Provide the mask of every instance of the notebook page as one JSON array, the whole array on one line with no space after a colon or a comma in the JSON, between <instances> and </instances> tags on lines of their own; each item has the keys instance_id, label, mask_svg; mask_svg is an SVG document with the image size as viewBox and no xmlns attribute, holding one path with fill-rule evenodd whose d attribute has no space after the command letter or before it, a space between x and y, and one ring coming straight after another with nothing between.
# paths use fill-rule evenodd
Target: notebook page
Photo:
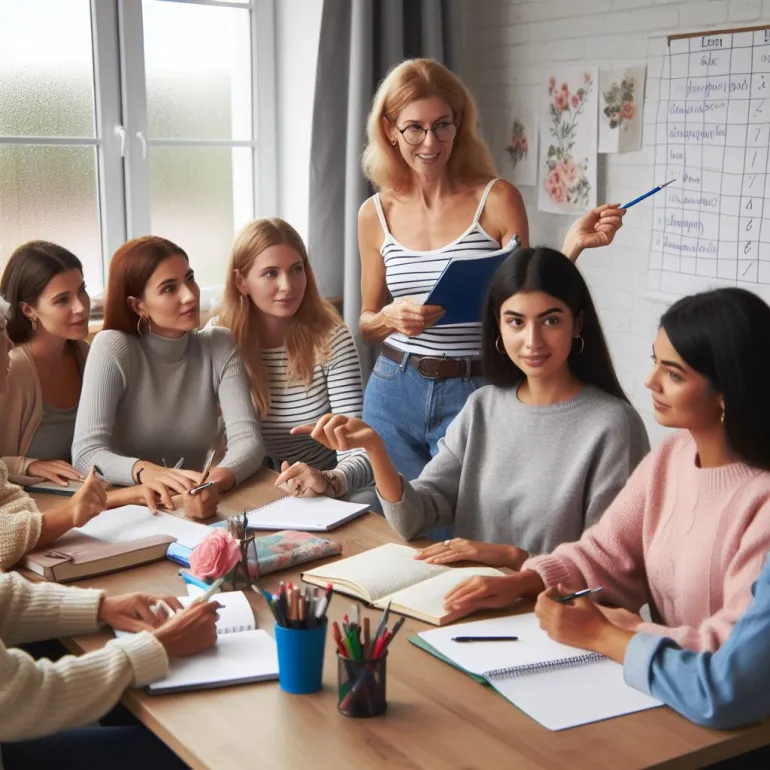
<instances>
[{"instance_id":1,"label":"notebook page","mask_svg":"<svg viewBox=\"0 0 770 770\"><path fill-rule=\"evenodd\" d=\"M136 505L127 505L107 511L92 519L82 527L72 530L57 541L57 545L62 544L82 533L111 544L120 544L155 535L167 535L175 538L177 542L190 548L197 546L205 537L209 531L208 527L168 513L152 514L147 507Z\"/></svg>"},{"instance_id":2,"label":"notebook page","mask_svg":"<svg viewBox=\"0 0 770 770\"><path fill-rule=\"evenodd\" d=\"M154 693L161 693L167 690L202 688L243 682L276 679L278 675L278 664L276 646L272 637L265 630L255 630L218 637L216 645L210 649L191 657L170 660L170 667L168 676L149 686L149 690Z\"/></svg>"},{"instance_id":3,"label":"notebook page","mask_svg":"<svg viewBox=\"0 0 770 770\"><path fill-rule=\"evenodd\" d=\"M218 610L217 634L231 634L256 629L256 622L253 611L245 595L242 591L216 593L211 600L216 602L223 606ZM193 596L183 596L178 598L183 607L187 607L197 598Z\"/></svg>"},{"instance_id":4,"label":"notebook page","mask_svg":"<svg viewBox=\"0 0 770 770\"><path fill-rule=\"evenodd\" d=\"M453 625L449 627L422 632L418 635L441 653L468 671L480 675L491 670L578 657L586 654L585 650L561 644L552 640L539 626L539 621L533 612L512 616L502 617ZM454 636L517 636L519 641L509 642L460 643L451 641Z\"/></svg>"},{"instance_id":5,"label":"notebook page","mask_svg":"<svg viewBox=\"0 0 770 770\"><path fill-rule=\"evenodd\" d=\"M305 575L313 575L330 581L345 579L366 589L373 602L390 595L402 589L447 571L449 568L413 559L418 549L396 544L387 544L344 559L307 571Z\"/></svg>"},{"instance_id":6,"label":"notebook page","mask_svg":"<svg viewBox=\"0 0 770 770\"><path fill-rule=\"evenodd\" d=\"M455 587L469 578L475 576L503 576L502 572L493 568L481 567L471 568L450 568L442 573L422 582L409 586L379 600L378 605L384 605L389 599L396 605L419 612L426 616L440 618L449 614L443 607L444 597Z\"/></svg>"},{"instance_id":7,"label":"notebook page","mask_svg":"<svg viewBox=\"0 0 770 770\"><path fill-rule=\"evenodd\" d=\"M658 700L627 685L623 678L623 667L614 661L605 660L573 668L547 672L534 673L511 679L497 679L491 683L498 692L520 709L549 730L560 730L656 707L662 705ZM483 646L493 646L492 642Z\"/></svg>"},{"instance_id":8,"label":"notebook page","mask_svg":"<svg viewBox=\"0 0 770 770\"><path fill-rule=\"evenodd\" d=\"M321 496L310 498L297 498L288 496L267 505L248 512L248 527L254 529L285 529L303 531L327 531L359 515L368 510L368 506Z\"/></svg>"}]
</instances>

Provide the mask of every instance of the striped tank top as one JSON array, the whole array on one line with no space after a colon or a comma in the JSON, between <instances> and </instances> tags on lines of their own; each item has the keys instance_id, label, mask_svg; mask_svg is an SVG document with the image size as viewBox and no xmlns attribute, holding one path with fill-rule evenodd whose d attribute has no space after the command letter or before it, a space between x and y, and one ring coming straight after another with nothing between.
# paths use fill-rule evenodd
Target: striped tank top
<instances>
[{"instance_id":1,"label":"striped tank top","mask_svg":"<svg viewBox=\"0 0 770 770\"><path fill-rule=\"evenodd\" d=\"M375 206L384 234L384 239L380 250L385 264L387 289L393 298L419 295L423 298L432 290L446 265L455 260L480 258L514 251L519 245L518 237L514 235L504 248L482 228L479 222L488 194L497 179L493 179L485 187L473 220L468 229L453 242L437 249L422 251L407 248L397 241L390 232L384 215L379 192L374 197ZM413 337L394 332L383 341L391 347L402 351L421 355L455 357L479 357L481 345L481 322L433 326Z\"/></svg>"}]
</instances>

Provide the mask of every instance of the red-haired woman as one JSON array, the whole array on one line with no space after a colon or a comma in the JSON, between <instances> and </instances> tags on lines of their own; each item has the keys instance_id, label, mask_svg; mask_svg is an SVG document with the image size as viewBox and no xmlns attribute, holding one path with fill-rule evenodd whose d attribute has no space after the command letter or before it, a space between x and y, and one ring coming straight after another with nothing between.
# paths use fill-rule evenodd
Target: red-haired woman
<instances>
[{"instance_id":1,"label":"red-haired woman","mask_svg":"<svg viewBox=\"0 0 770 770\"><path fill-rule=\"evenodd\" d=\"M161 237L147 236L124 243L111 260L105 302L104 330L95 337L86 366L72 452L74 465L82 471L96 464L110 482L121 484L141 483L154 490L168 507L173 494L182 494L185 511L194 516L206 517L215 511L219 491L228 489L253 474L262 463L265 452L243 365L229 330L215 327L199 330L199 289L185 251ZM220 409L227 440L227 450L220 464L209 472L214 485L192 496L189 491L200 482L205 456L220 432Z\"/></svg>"}]
</instances>

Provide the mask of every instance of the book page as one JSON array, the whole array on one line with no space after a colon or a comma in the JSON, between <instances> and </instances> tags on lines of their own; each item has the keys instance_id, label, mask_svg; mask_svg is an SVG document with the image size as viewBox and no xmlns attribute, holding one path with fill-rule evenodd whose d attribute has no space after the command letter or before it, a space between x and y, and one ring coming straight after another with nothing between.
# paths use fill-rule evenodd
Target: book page
<instances>
[{"instance_id":1,"label":"book page","mask_svg":"<svg viewBox=\"0 0 770 770\"><path fill-rule=\"evenodd\" d=\"M437 565L432 565L413 559L418 549L396 544L387 544L348 558L307 571L304 575L317 577L328 581L343 580L361 587L368 594L369 601L374 602L410 586L446 572L449 568Z\"/></svg>"},{"instance_id":2,"label":"book page","mask_svg":"<svg viewBox=\"0 0 770 770\"><path fill-rule=\"evenodd\" d=\"M444 597L455 587L469 578L477 575L486 576L501 576L505 574L496 569L487 567L473 567L471 568L446 568L441 574L433 576L426 580L402 589L380 599L377 604L383 607L390 599L394 607L398 606L415 611L429 618L433 618L437 621L450 614L443 607Z\"/></svg>"},{"instance_id":3,"label":"book page","mask_svg":"<svg viewBox=\"0 0 770 770\"><path fill-rule=\"evenodd\" d=\"M72 530L56 541L57 547L64 546L81 533L110 544L122 544L155 535L167 535L175 538L180 545L193 548L203 540L209 531L207 526L167 513L152 514L146 506L127 505L104 512L86 523L83 527Z\"/></svg>"},{"instance_id":4,"label":"book page","mask_svg":"<svg viewBox=\"0 0 770 770\"><path fill-rule=\"evenodd\" d=\"M165 691L204 688L237 683L276 679L278 675L278 665L276 645L272 637L263 630L254 630L219 637L215 646L194 656L170 660L169 674L163 679L150 685L148 689L154 693L160 693Z\"/></svg>"},{"instance_id":5,"label":"book page","mask_svg":"<svg viewBox=\"0 0 770 770\"><path fill-rule=\"evenodd\" d=\"M252 630L256 629L256 620L250 604L243 591L229 591L216 593L210 601L215 601L223 606L218 610L219 617L216 624L218 634L229 634ZM178 599L184 607L188 607L198 597L192 596L183 596Z\"/></svg>"}]
</instances>

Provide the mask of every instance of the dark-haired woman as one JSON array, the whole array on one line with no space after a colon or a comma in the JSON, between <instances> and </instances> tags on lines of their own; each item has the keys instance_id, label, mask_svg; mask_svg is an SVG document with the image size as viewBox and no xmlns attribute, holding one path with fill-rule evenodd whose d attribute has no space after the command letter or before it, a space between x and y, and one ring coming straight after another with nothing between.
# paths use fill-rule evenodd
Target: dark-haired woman
<instances>
[{"instance_id":1,"label":"dark-haired woman","mask_svg":"<svg viewBox=\"0 0 770 770\"><path fill-rule=\"evenodd\" d=\"M244 368L229 330L217 327L199 330L199 289L187 256L180 247L163 238L147 236L124 243L111 260L105 302L104 330L95 337L85 370L81 403L76 422L72 461L82 471L96 463L108 481L119 484L140 483L154 490L166 506L171 506L171 495L182 494L186 513L203 519L215 511L218 494L249 477L261 466L265 453ZM190 490L199 483L206 454L218 437L220 408L227 441L227 452L208 477L215 485L191 496Z\"/></svg>"},{"instance_id":2,"label":"dark-haired woman","mask_svg":"<svg viewBox=\"0 0 770 770\"><path fill-rule=\"evenodd\" d=\"M327 416L313 426L301 428L323 443L336 449L362 447L369 453L379 496L389 523L408 540L436 527L454 525L456 537L424 550L420 556L436 564L469 559L489 565L519 567L530 553L548 553L561 543L577 537L601 515L649 448L645 427L619 386L589 291L578 269L561 253L544 248L518 250L504 262L493 277L483 323L482 358L489 385L474 392L439 443L439 451L413 483L402 478L389 457L382 438L364 422L339 415Z\"/></svg>"},{"instance_id":3,"label":"dark-haired woman","mask_svg":"<svg viewBox=\"0 0 770 770\"><path fill-rule=\"evenodd\" d=\"M69 480L83 480L86 476L71 466L71 448L88 346L86 342L90 304L80 260L65 248L47 241L31 241L17 248L8 260L0 282L0 292L9 305L2 313L4 327L9 339L15 346L11 351L6 388L0 389L0 455L8 470L8 480L13 483L26 484L45 479L66 486ZM107 495L107 507L115 507L129 503L154 504L154 496L141 486L132 486L126 489L110 491Z\"/></svg>"},{"instance_id":4,"label":"dark-haired woman","mask_svg":"<svg viewBox=\"0 0 770 770\"><path fill-rule=\"evenodd\" d=\"M770 415L766 404L770 386L770 360L762 354L770 325L770 308L754 294L740 289L722 289L683 298L664 313L653 349L654 368L648 380L657 421L666 427L681 428L643 461L599 522L586 532L578 542L561 545L551 555L530 558L515 576L467 581L445 597L453 612L504 606L523 596L534 596L559 584L565 590L602 585L601 599L619 607L606 613L616 625L634 632L668 637L690 650L715 650L724 642L751 600L751 585L762 569L770 543ZM656 622L643 622L637 613L647 603L656 608Z\"/></svg>"}]
</instances>

